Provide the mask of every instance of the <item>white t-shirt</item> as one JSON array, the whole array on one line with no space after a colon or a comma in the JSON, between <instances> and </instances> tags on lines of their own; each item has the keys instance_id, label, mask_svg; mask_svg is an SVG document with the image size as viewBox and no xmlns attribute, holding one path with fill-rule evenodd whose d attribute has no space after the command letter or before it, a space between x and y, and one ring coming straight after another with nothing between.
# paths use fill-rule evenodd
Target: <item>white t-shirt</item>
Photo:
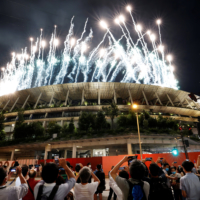
<instances>
[{"instance_id":1,"label":"white t-shirt","mask_svg":"<svg viewBox=\"0 0 200 200\"><path fill-rule=\"evenodd\" d=\"M96 191L99 184L98 182L91 182L93 183L88 183L85 185L80 184L82 183L76 183L74 188L74 192L75 200L94 200L94 195Z\"/></svg>"}]
</instances>

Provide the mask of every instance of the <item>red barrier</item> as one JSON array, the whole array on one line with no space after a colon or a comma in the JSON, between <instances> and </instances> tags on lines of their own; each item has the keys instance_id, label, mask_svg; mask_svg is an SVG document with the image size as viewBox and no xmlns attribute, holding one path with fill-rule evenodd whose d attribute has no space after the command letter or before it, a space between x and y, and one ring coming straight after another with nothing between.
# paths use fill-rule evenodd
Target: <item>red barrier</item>
<instances>
[{"instance_id":1,"label":"red barrier","mask_svg":"<svg viewBox=\"0 0 200 200\"><path fill-rule=\"evenodd\" d=\"M77 163L82 163L84 167L85 166L90 162L91 164L92 170L95 170L97 165L98 164L102 164L102 157L91 157L89 158L67 158L66 161L69 161L71 165L72 167L73 165L73 170L75 170L75 167ZM55 161L52 159L47 159L46 161L47 163ZM41 164L39 163L44 163L44 160L39 160L38 163Z\"/></svg>"},{"instance_id":2,"label":"red barrier","mask_svg":"<svg viewBox=\"0 0 200 200\"><path fill-rule=\"evenodd\" d=\"M73 171L74 170L77 163L82 163L85 167L90 161L92 168L92 170L95 170L97 164L102 164L102 167L105 173L105 175L108 175L108 173L111 169L111 167L115 165L120 161L122 160L125 155L119 155L117 156L112 156L100 157L82 158L67 158L66 160L70 162L70 163L73 167ZM178 165L181 165L182 163L186 158L184 153L179 153L179 155L178 156L174 156L170 153L164 153L160 154L143 154L143 159L145 158L152 157L155 162L158 158L158 157L165 158L170 165L175 161L176 161ZM190 152L192 153L188 153L189 157L189 159L193 162L195 161L196 163L198 155L200 155L200 152ZM146 164L148 168L151 162L148 161L144 164ZM46 162L53 162L53 159L47 159ZM44 160L39 160L38 163L44 163ZM138 159L140 159L140 154L136 154L138 155ZM126 165L127 165L127 163L123 164Z\"/></svg>"}]
</instances>

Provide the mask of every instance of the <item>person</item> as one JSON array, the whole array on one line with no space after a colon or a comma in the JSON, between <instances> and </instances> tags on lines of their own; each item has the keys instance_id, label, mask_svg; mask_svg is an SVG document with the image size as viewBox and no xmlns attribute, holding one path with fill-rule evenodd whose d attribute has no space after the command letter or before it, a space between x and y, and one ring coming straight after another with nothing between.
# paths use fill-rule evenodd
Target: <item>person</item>
<instances>
[{"instance_id":1,"label":"person","mask_svg":"<svg viewBox=\"0 0 200 200\"><path fill-rule=\"evenodd\" d=\"M81 181L78 175L81 168L80 164L81 165L80 163L76 165L75 168L75 172L74 173L76 177L76 181L77 183L81 183Z\"/></svg>"},{"instance_id":2,"label":"person","mask_svg":"<svg viewBox=\"0 0 200 200\"><path fill-rule=\"evenodd\" d=\"M74 186L76 181L75 179L75 175L73 173L66 164L66 163L65 159L61 158L60 160L59 158L59 166L63 167L65 170L69 179L65 184L61 184L60 186L56 186L56 180L58 176L59 172L58 165L57 165L54 163L48 163L43 167L41 175L43 180L41 181L35 186L34 191L34 197L36 200L40 200L42 196L45 196L49 197L50 195L55 197L52 199L57 200L64 199L70 191Z\"/></svg>"},{"instance_id":3,"label":"person","mask_svg":"<svg viewBox=\"0 0 200 200\"><path fill-rule=\"evenodd\" d=\"M22 175L24 176L25 180L28 180L29 176L28 178L28 171L29 169L27 165L25 164L23 165L22 166ZM15 186L20 186L21 184L20 178L18 176L15 182ZM22 200L22 198L18 199L21 200Z\"/></svg>"},{"instance_id":4,"label":"person","mask_svg":"<svg viewBox=\"0 0 200 200\"><path fill-rule=\"evenodd\" d=\"M91 170L91 163L89 163L91 162L87 163L87 168L88 166Z\"/></svg>"},{"instance_id":5,"label":"person","mask_svg":"<svg viewBox=\"0 0 200 200\"><path fill-rule=\"evenodd\" d=\"M182 164L183 169L186 174L185 176L181 177L180 182L180 188L182 191L182 196L188 200L200 200L200 184L199 180L197 176L191 172L193 167L192 163L189 161L184 161Z\"/></svg>"},{"instance_id":6,"label":"person","mask_svg":"<svg viewBox=\"0 0 200 200\"><path fill-rule=\"evenodd\" d=\"M60 185L65 183L66 182L64 178L63 177L59 175L56 180L56 185ZM71 190L64 199L65 200L74 200L74 196L72 190Z\"/></svg>"},{"instance_id":7,"label":"person","mask_svg":"<svg viewBox=\"0 0 200 200\"><path fill-rule=\"evenodd\" d=\"M34 200L34 195L33 193L35 185L40 181L38 180L37 182L35 179L37 174L35 170L33 169L30 170L28 176L29 174L29 180L28 178L27 183L29 187L28 193L23 197L23 200Z\"/></svg>"},{"instance_id":8,"label":"person","mask_svg":"<svg viewBox=\"0 0 200 200\"><path fill-rule=\"evenodd\" d=\"M102 194L105 189L105 174L106 173L102 172L102 169L101 164L98 164L97 166L97 170L95 174L98 178L100 181L100 182L99 186L98 186L94 196L94 199L97 200L97 196L99 193L99 200L102 200Z\"/></svg>"},{"instance_id":9,"label":"person","mask_svg":"<svg viewBox=\"0 0 200 200\"><path fill-rule=\"evenodd\" d=\"M110 188L112 188L114 192L114 194L116 194L118 200L123 200L123 195L121 190L113 179L111 175L109 173L109 184ZM126 179L127 181L129 178L129 172L128 174L127 169L123 170L122 169L119 173L119 176Z\"/></svg>"},{"instance_id":10,"label":"person","mask_svg":"<svg viewBox=\"0 0 200 200\"><path fill-rule=\"evenodd\" d=\"M162 168L163 166L163 171L166 177L168 177L169 173L169 164L167 163L163 163ZM171 187L170 180L167 178L166 180L165 178L167 186L170 188Z\"/></svg>"},{"instance_id":11,"label":"person","mask_svg":"<svg viewBox=\"0 0 200 200\"><path fill-rule=\"evenodd\" d=\"M111 176L110 178L110 170L108 174L109 174L110 183L109 181L110 188L109 195L108 194L108 199L106 200L111 200L113 194L114 192L114 200L118 199L117 198L117 196L113 190L111 186L113 185L113 181L111 180L113 180ZM113 165L111 168L111 171L114 167ZM111 184L111 185L110 186L110 184Z\"/></svg>"},{"instance_id":12,"label":"person","mask_svg":"<svg viewBox=\"0 0 200 200\"><path fill-rule=\"evenodd\" d=\"M0 199L3 200L18 200L26 195L28 191L28 186L24 177L22 174L22 170L20 166L19 165L16 169L17 174L20 179L21 185L17 186L13 186L7 187L6 185L7 181L11 175L11 172L8 177L7 174L3 167L0 167Z\"/></svg>"},{"instance_id":13,"label":"person","mask_svg":"<svg viewBox=\"0 0 200 200\"><path fill-rule=\"evenodd\" d=\"M87 167L82 167L81 165L82 169L79 172L78 176L79 176L81 183L76 183L74 188L74 192L75 200L92 200L94 199L94 195L100 183L100 181L91 170L91 169ZM89 180L92 175L94 182L90 183L88 183Z\"/></svg>"},{"instance_id":14,"label":"person","mask_svg":"<svg viewBox=\"0 0 200 200\"><path fill-rule=\"evenodd\" d=\"M177 170L175 166L173 166L172 168L171 166L171 172L172 174L169 176L173 178L178 178L176 179L171 179L171 184L173 188L174 194L174 196L175 200L183 199L182 198L180 187L180 182L181 174L177 173Z\"/></svg>"},{"instance_id":15,"label":"person","mask_svg":"<svg viewBox=\"0 0 200 200\"><path fill-rule=\"evenodd\" d=\"M120 166L124 163L129 161L129 160L128 156L125 156L111 171L110 173L112 177L116 182L118 186L121 190L123 194L123 198L124 200L136 198L136 195L141 195L142 199L144 199L148 200L149 193L149 189L150 187L148 182L142 181L142 179L144 176L145 172L145 168L142 162L136 159L131 162L129 166L129 171L131 178L128 179L128 182L126 179L119 176L117 174L118 171Z\"/></svg>"},{"instance_id":16,"label":"person","mask_svg":"<svg viewBox=\"0 0 200 200\"><path fill-rule=\"evenodd\" d=\"M149 200L161 200L159 199L166 200L174 200L171 189L168 187L165 181L160 175L160 167L155 163L151 163L149 167L150 175L150 185Z\"/></svg>"},{"instance_id":17,"label":"person","mask_svg":"<svg viewBox=\"0 0 200 200\"><path fill-rule=\"evenodd\" d=\"M98 170L97 171L97 168L94 172L95 175ZM104 172L102 168L101 167L101 172ZM100 163L99 165L101 165Z\"/></svg>"}]
</instances>

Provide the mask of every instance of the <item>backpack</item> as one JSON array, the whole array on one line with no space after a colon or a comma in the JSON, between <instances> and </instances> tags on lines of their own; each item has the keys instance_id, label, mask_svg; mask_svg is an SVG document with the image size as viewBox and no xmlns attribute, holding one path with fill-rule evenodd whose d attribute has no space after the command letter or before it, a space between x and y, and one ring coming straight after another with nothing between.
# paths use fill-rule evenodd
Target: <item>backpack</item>
<instances>
[{"instance_id":1,"label":"backpack","mask_svg":"<svg viewBox=\"0 0 200 200\"><path fill-rule=\"evenodd\" d=\"M166 200L174 200L172 193L171 188L170 189L164 181L163 181L161 177L157 178L152 178L151 181L150 187L149 200L161 200L159 199Z\"/></svg>"},{"instance_id":2,"label":"backpack","mask_svg":"<svg viewBox=\"0 0 200 200\"><path fill-rule=\"evenodd\" d=\"M56 194L59 187L59 185L55 185L50 194L48 198L47 196L42 194L43 193L43 189L44 185L43 184L39 186L38 193L36 200L53 200Z\"/></svg>"},{"instance_id":3,"label":"backpack","mask_svg":"<svg viewBox=\"0 0 200 200\"><path fill-rule=\"evenodd\" d=\"M127 181L129 185L129 190L128 199L126 200L147 200L146 197L146 196L143 189L144 182L142 181L141 180L138 184L134 184L129 180L127 180Z\"/></svg>"}]
</instances>

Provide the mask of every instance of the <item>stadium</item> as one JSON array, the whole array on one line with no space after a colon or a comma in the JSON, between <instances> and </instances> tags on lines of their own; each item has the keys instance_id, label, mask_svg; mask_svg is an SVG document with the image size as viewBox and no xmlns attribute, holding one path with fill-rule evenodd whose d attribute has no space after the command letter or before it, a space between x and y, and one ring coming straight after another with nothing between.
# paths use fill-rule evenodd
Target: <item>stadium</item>
<instances>
[{"instance_id":1,"label":"stadium","mask_svg":"<svg viewBox=\"0 0 200 200\"><path fill-rule=\"evenodd\" d=\"M21 108L24 109L24 123L29 123L40 120L45 128L50 121L56 121L56 123L62 126L73 117L75 126L78 127L78 120L81 113L86 112L97 113L103 106L107 106L113 102L118 106L121 114L126 115L133 104L139 105L135 111L139 113L144 110L149 112L151 116L156 118L159 114L164 117L176 119L179 124L189 124L194 134L198 135L197 127L198 119L200 115L199 104L190 99L187 92L159 86L131 83L107 83L99 82L97 83L72 83L46 86L17 91L13 94L5 95L0 97L1 107L1 111L5 111L5 130L7 135L7 139L11 140L13 136L13 132L18 113L14 110ZM56 141L50 140L43 142L37 142L30 144L19 144L0 148L2 160L10 159L10 155L19 157L20 159L31 158L35 158L37 154L42 158L53 158L55 155L69 158L86 157L108 156L130 154L139 152L138 134L131 134L114 136L107 134L107 137L96 137L88 139L84 138L76 140ZM157 153L170 152L173 147L182 146L181 141L176 135L158 134L141 134L142 151L148 153ZM187 151L199 151L200 147L198 143L188 138L190 145ZM106 119L110 122L109 118Z\"/></svg>"},{"instance_id":2,"label":"stadium","mask_svg":"<svg viewBox=\"0 0 200 200\"><path fill-rule=\"evenodd\" d=\"M69 30L64 43L64 49L60 50L56 24L49 43L49 52L45 51L46 44L42 28L40 36L36 40L30 38L31 46L30 51L25 47L20 55L12 51L12 59L5 68L1 68L0 97L0 107L6 117L4 122L6 135L6 140L11 141L10 145L0 145L0 159L11 159L17 157L21 159L31 158L50 159L56 156L67 158L109 156L139 153L138 136L131 128L127 133L110 134L109 130L103 135L83 135L79 138L73 137L67 140L61 138L57 139L56 131L53 137L41 142L36 140L31 142L12 144L13 134L18 117L18 109L23 109L24 123L41 122L46 131L51 121L62 127L73 118L75 127L79 128L78 121L83 113L96 113L112 103L116 104L120 112L120 116L126 116L136 103L138 108L133 110L140 115L145 110L154 120L160 117L172 119L186 130L188 128L192 129L192 137L198 141L198 132L197 127L199 123L198 118L200 114L200 104L192 100L185 91L178 90L178 82L173 74L174 69L172 65L173 55L165 55L160 32L161 19L156 20L159 31L157 35L148 30L143 31L143 27L135 22L130 6L126 7L134 28L131 32L126 25L126 18L122 15L116 18L115 22L123 33L119 38L112 34L109 24L102 19L99 24L105 33L96 46L90 45L93 38L93 29L87 30L88 18L85 22L82 34L78 38L74 38L74 16L71 20ZM180 138L180 134L169 134L163 133L159 134L152 129L150 134L144 130L141 134L142 153L162 153L170 152L174 147L178 147L183 152L183 145ZM190 144L187 151L196 151L200 150L199 143L187 136ZM114 129L118 129L117 120L115 116L114 123ZM137 34L137 38L131 38L133 30ZM111 124L111 119L106 115L107 122Z\"/></svg>"}]
</instances>

